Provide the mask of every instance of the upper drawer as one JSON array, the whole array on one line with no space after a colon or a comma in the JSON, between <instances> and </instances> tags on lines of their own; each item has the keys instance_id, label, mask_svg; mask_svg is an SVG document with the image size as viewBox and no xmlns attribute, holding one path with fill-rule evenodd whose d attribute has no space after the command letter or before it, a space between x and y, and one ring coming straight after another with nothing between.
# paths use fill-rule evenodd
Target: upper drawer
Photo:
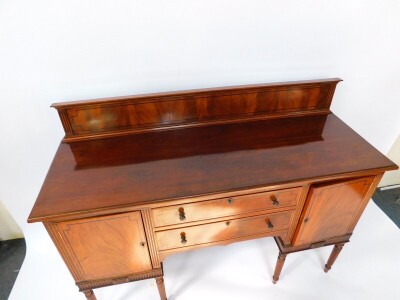
<instances>
[{"instance_id":1,"label":"upper drawer","mask_svg":"<svg viewBox=\"0 0 400 300\"><path fill-rule=\"evenodd\" d=\"M296 188L286 189L232 197L179 205L159 208L153 210L154 221L155 227L158 227L196 221L229 216L253 211L266 210L282 207L295 206L301 192L301 186Z\"/></svg>"}]
</instances>

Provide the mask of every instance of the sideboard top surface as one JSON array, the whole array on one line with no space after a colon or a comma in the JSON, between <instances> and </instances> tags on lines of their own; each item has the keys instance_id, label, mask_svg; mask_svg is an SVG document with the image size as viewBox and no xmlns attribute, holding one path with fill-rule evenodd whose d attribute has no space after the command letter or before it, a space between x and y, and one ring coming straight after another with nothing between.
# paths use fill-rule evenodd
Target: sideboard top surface
<instances>
[{"instance_id":1,"label":"sideboard top surface","mask_svg":"<svg viewBox=\"0 0 400 300\"><path fill-rule=\"evenodd\" d=\"M149 203L164 200L264 186L375 169L386 170L397 169L396 165L379 152L331 112L330 114L295 116L290 117L195 127L176 130L156 131L68 143L62 142L59 147L36 202L29 217L30 222L40 221L65 214L76 213L96 209Z\"/></svg>"}]
</instances>

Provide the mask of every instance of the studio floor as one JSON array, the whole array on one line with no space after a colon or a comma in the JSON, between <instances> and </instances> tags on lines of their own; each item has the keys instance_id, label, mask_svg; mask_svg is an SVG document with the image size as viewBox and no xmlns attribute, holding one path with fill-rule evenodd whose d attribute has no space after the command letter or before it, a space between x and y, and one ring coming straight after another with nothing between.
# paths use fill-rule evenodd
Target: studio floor
<instances>
[{"instance_id":1,"label":"studio floor","mask_svg":"<svg viewBox=\"0 0 400 300\"><path fill-rule=\"evenodd\" d=\"M400 299L400 232L396 225L371 201L357 226L350 243L346 245L329 273L323 273L323 266L331 251L331 247L327 247L288 255L279 282L274 286L271 280L278 251L273 239L269 238L238 243L222 247L213 247L168 257L164 263L165 283L169 300L225 299L236 300L252 300L277 299L281 300L342 299L375 299L396 300ZM9 299L13 300L76 299L85 299L84 295L79 292L65 266L42 225L34 224L28 227L29 232L25 232L27 245L27 255ZM147 280L98 289L94 290L98 300L159 300L155 280Z\"/></svg>"}]
</instances>

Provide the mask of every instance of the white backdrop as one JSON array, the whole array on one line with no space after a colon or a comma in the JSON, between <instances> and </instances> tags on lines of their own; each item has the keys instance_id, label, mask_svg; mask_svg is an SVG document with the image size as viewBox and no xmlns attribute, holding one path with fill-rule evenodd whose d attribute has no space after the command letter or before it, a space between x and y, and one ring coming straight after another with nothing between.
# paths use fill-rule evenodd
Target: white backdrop
<instances>
[{"instance_id":1,"label":"white backdrop","mask_svg":"<svg viewBox=\"0 0 400 300\"><path fill-rule=\"evenodd\" d=\"M89 1L75 0L61 1L41 0L31 1L1 0L0 5L0 184L0 199L15 218L25 234L28 246L27 262L18 279L20 288L29 277L37 289L30 288L30 299L45 299L38 296L45 286L49 289L49 300L58 291L70 291L70 278L43 228L40 224L27 225L26 220L63 133L56 111L48 108L52 102L152 92L279 81L340 77L345 80L338 85L332 108L334 112L383 153L387 152L400 131L400 2L396 0L376 1L355 1L239 0L164 1L142 0ZM34 283L40 272L56 272L61 278L56 284ZM40 261L47 258L53 262L53 266L29 267L31 261Z\"/></svg>"}]
</instances>

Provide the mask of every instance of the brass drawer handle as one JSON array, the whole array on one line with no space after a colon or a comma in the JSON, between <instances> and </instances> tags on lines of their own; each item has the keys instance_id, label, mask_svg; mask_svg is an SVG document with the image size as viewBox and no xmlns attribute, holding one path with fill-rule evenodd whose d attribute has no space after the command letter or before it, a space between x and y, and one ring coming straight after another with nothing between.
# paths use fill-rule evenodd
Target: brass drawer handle
<instances>
[{"instance_id":1,"label":"brass drawer handle","mask_svg":"<svg viewBox=\"0 0 400 300\"><path fill-rule=\"evenodd\" d=\"M233 202L233 198L228 198L227 202L229 203L227 204L232 204Z\"/></svg>"},{"instance_id":2,"label":"brass drawer handle","mask_svg":"<svg viewBox=\"0 0 400 300\"><path fill-rule=\"evenodd\" d=\"M181 242L182 244L186 244L187 242L186 236L185 232L183 232L179 235L181 235Z\"/></svg>"},{"instance_id":3,"label":"brass drawer handle","mask_svg":"<svg viewBox=\"0 0 400 300\"><path fill-rule=\"evenodd\" d=\"M280 204L276 197L275 196L271 196L273 206L278 206Z\"/></svg>"},{"instance_id":4,"label":"brass drawer handle","mask_svg":"<svg viewBox=\"0 0 400 300\"><path fill-rule=\"evenodd\" d=\"M270 220L267 220L267 224L269 229L273 229L274 227L274 226Z\"/></svg>"},{"instance_id":5,"label":"brass drawer handle","mask_svg":"<svg viewBox=\"0 0 400 300\"><path fill-rule=\"evenodd\" d=\"M184 207L183 209L182 207L178 209L179 213L179 219L182 221L186 220L185 212L184 211Z\"/></svg>"}]
</instances>

